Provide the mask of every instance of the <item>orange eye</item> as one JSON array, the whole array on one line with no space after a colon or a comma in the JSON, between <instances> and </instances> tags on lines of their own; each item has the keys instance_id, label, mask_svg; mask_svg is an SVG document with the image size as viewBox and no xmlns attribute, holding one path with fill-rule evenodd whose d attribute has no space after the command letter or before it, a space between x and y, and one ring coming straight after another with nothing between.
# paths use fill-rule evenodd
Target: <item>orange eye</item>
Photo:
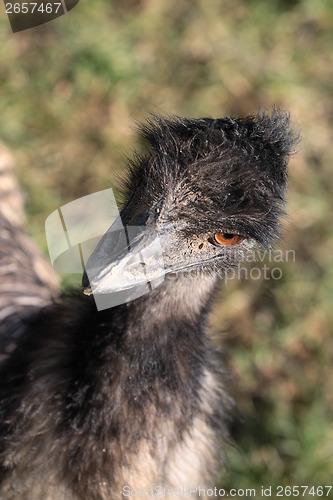
<instances>
[{"instance_id":1,"label":"orange eye","mask_svg":"<svg viewBox=\"0 0 333 500\"><path fill-rule=\"evenodd\" d=\"M228 246L232 246L237 244L241 242L241 241L245 238L237 234L229 233L215 233L214 236L215 241L220 245Z\"/></svg>"}]
</instances>

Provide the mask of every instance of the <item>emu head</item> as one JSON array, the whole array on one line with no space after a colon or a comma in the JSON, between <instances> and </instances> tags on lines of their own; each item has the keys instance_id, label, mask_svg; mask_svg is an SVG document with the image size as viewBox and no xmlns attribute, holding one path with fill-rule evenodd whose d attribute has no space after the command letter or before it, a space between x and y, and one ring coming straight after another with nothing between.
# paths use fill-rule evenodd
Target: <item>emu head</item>
<instances>
[{"instance_id":1,"label":"emu head","mask_svg":"<svg viewBox=\"0 0 333 500\"><path fill-rule=\"evenodd\" d=\"M158 240L163 258L163 264L152 261L149 266L148 273L152 279L161 274L197 272L206 274L221 273L237 262L245 253L259 245L267 248L278 235L285 197L287 177L286 166L298 137L289 129L289 116L285 113L274 110L271 116L262 113L242 119L227 118L217 119L155 118L140 129L149 149L149 153L131 163L129 177L126 188L128 199L120 215L124 227L139 227L145 229L135 236L130 244L130 254L137 254L151 244L147 234L154 235ZM125 278L128 261L128 243L115 241L115 233L112 227L104 236L88 261L90 286L86 275L83 280L84 291L88 294L92 292L107 293L116 289L134 286L142 281L142 272L136 272L135 265Z\"/></svg>"}]
</instances>

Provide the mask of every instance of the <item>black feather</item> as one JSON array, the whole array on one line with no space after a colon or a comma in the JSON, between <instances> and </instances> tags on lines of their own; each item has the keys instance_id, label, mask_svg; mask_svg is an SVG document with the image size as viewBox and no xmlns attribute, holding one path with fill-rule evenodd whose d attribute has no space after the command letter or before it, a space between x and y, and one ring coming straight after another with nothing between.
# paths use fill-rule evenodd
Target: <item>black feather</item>
<instances>
[{"instance_id":1,"label":"black feather","mask_svg":"<svg viewBox=\"0 0 333 500\"><path fill-rule=\"evenodd\" d=\"M162 484L170 488L195 485L210 486L223 460L220 441L227 436L227 424L234 404L221 383L223 371L216 351L206 333L207 318L216 289L219 271L229 265L228 254L224 251L204 263L198 262L191 274L184 269L175 276L169 275L159 288L131 302L98 313L90 297L57 300L30 317L16 349L0 367L0 496L7 499L60 500L76 499L107 500L122 498L122 487L147 488ZM136 220L146 213L145 223L170 234L177 258L182 258L182 244L198 249L197 241L204 241L209 254L220 251L207 243L207 233L229 229L243 235L245 240L268 245L276 238L283 209L287 177L286 166L298 138L289 128L289 115L275 110L271 116L262 113L242 119L226 118L222 119L152 118L140 131L148 146L148 153L137 158L130 168L126 191L129 201L123 211L123 219ZM185 250L184 261L191 251Z\"/></svg>"}]
</instances>

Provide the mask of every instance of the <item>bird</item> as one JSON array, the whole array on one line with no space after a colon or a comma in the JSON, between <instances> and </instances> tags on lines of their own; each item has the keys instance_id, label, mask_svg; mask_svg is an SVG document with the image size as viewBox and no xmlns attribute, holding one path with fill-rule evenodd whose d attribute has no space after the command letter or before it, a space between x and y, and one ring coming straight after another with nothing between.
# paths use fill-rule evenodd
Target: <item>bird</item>
<instances>
[{"instance_id":1,"label":"bird","mask_svg":"<svg viewBox=\"0 0 333 500\"><path fill-rule=\"evenodd\" d=\"M25 233L23 226L25 221L24 208L24 195L18 183L15 173L15 160L9 151L4 145L0 143L0 274L1 278L0 301L0 363L9 356L10 352L15 348L15 341L25 329L25 317L31 316L34 310L38 311L42 307L48 303L59 294L60 289L58 277L49 263L32 239Z\"/></svg>"},{"instance_id":2,"label":"bird","mask_svg":"<svg viewBox=\"0 0 333 500\"><path fill-rule=\"evenodd\" d=\"M9 500L112 500L151 492L163 487L170 496L193 487L211 487L223 463L229 425L234 409L234 401L224 382L224 369L217 348L208 334L208 318L222 278L250 252L271 246L279 236L284 215L288 163L298 139L287 112L274 108L271 114L263 111L241 118L195 118L151 116L139 129L146 149L128 161L120 218L123 228L140 227L129 244L114 244L110 238L112 226L100 240L87 262L81 290L63 296L45 281L38 284L46 289L44 303L33 307L30 316L26 310L12 349L0 364L0 497ZM138 265L127 272L129 254L141 264L142 256L150 241L157 241L161 259L152 259L146 271L151 284L148 292L112 307L112 297L118 290L129 291L143 284ZM97 297L110 297L110 306L99 309ZM8 231L14 228L2 215L0 223ZM7 334L5 321L0 324L0 338Z\"/></svg>"}]
</instances>

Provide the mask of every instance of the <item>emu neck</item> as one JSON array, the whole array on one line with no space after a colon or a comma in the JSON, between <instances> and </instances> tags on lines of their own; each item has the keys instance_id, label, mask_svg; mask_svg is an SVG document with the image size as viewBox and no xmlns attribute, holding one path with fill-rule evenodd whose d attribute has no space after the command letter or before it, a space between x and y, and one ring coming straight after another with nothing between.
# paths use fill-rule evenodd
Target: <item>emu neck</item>
<instances>
[{"instance_id":1,"label":"emu neck","mask_svg":"<svg viewBox=\"0 0 333 500\"><path fill-rule=\"evenodd\" d=\"M96 421L93 431L97 435L84 446L85 457L90 454L91 463L96 463L96 441L99 449L106 450L104 460L109 460L113 467L115 481L122 485L131 484L136 487L149 487L161 478L168 484L199 484L198 471L213 469L215 436L212 430L216 424L220 399L217 388L215 355L205 334L205 322L216 283L215 279L203 278L179 277L166 280L162 285L148 294L118 307L96 313L98 325L86 325L93 338L94 347L82 337L82 331L78 332L83 352L78 352L76 345L74 354L78 364L78 371L67 391L70 397L67 403L67 419L81 431L85 421ZM187 472L179 472L191 455L194 446L190 432L201 437L203 432L207 437L201 448L203 463L195 466L189 478ZM105 477L105 470L98 471L101 483L110 481L110 467ZM70 456L77 456L77 467L82 468L81 452L75 449ZM126 467L119 457L126 457Z\"/></svg>"},{"instance_id":2,"label":"emu neck","mask_svg":"<svg viewBox=\"0 0 333 500\"><path fill-rule=\"evenodd\" d=\"M175 325L179 324L181 328L184 323L194 326L202 325L209 310L212 300L214 291L218 282L215 278L209 277L199 277L181 276L175 279L171 278L167 279L160 287L139 299L128 305L132 321L132 325L136 325L143 335L149 335L149 331L166 328L171 324Z\"/></svg>"}]
</instances>

